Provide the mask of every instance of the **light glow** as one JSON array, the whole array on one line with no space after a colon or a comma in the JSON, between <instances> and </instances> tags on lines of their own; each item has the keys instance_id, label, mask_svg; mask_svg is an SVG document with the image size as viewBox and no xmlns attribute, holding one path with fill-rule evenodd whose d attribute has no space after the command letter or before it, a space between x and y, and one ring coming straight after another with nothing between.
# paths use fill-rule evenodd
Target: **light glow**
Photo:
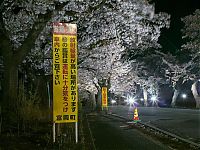
<instances>
[{"instance_id":1,"label":"light glow","mask_svg":"<svg viewBox=\"0 0 200 150\"><path fill-rule=\"evenodd\" d=\"M111 100L112 105L113 104L116 103L116 100Z\"/></svg>"},{"instance_id":2,"label":"light glow","mask_svg":"<svg viewBox=\"0 0 200 150\"><path fill-rule=\"evenodd\" d=\"M151 99L152 102L156 102L157 101L157 97L156 96L152 96Z\"/></svg>"},{"instance_id":3,"label":"light glow","mask_svg":"<svg viewBox=\"0 0 200 150\"><path fill-rule=\"evenodd\" d=\"M132 97L129 98L129 103L132 104L135 102L135 99Z\"/></svg>"},{"instance_id":4,"label":"light glow","mask_svg":"<svg viewBox=\"0 0 200 150\"><path fill-rule=\"evenodd\" d=\"M135 97L128 95L126 99L127 105L128 103L131 107L131 105L135 105L136 104L136 100Z\"/></svg>"},{"instance_id":5,"label":"light glow","mask_svg":"<svg viewBox=\"0 0 200 150\"><path fill-rule=\"evenodd\" d=\"M187 95L186 94L182 94L182 98L185 98L183 99L187 98Z\"/></svg>"},{"instance_id":6,"label":"light glow","mask_svg":"<svg viewBox=\"0 0 200 150\"><path fill-rule=\"evenodd\" d=\"M158 103L158 97L154 95L155 96L150 97L152 98L150 99L153 105L157 105Z\"/></svg>"}]
</instances>

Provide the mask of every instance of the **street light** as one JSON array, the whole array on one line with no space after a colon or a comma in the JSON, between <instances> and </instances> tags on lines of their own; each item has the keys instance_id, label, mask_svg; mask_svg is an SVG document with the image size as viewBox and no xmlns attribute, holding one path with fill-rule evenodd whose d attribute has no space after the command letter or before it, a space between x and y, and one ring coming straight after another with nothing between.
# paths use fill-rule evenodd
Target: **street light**
<instances>
[{"instance_id":1,"label":"street light","mask_svg":"<svg viewBox=\"0 0 200 150\"><path fill-rule=\"evenodd\" d=\"M158 100L157 96L153 95L155 96L152 96L150 100L151 100L152 104L157 106L158 104Z\"/></svg>"},{"instance_id":2,"label":"street light","mask_svg":"<svg viewBox=\"0 0 200 150\"><path fill-rule=\"evenodd\" d=\"M111 100L111 103L112 105L116 103L116 100Z\"/></svg>"},{"instance_id":3,"label":"street light","mask_svg":"<svg viewBox=\"0 0 200 150\"><path fill-rule=\"evenodd\" d=\"M128 95L125 101L127 102L127 104L131 105L129 106L135 105L133 104L137 102L136 101L135 97L133 97L129 95Z\"/></svg>"},{"instance_id":4,"label":"street light","mask_svg":"<svg viewBox=\"0 0 200 150\"><path fill-rule=\"evenodd\" d=\"M152 102L156 102L157 101L157 97L156 96L152 96L151 99Z\"/></svg>"},{"instance_id":5,"label":"street light","mask_svg":"<svg viewBox=\"0 0 200 150\"><path fill-rule=\"evenodd\" d=\"M129 103L132 104L135 102L135 99L132 97L129 98Z\"/></svg>"},{"instance_id":6,"label":"street light","mask_svg":"<svg viewBox=\"0 0 200 150\"><path fill-rule=\"evenodd\" d=\"M186 94L182 94L182 98L184 99L188 97L187 96Z\"/></svg>"}]
</instances>

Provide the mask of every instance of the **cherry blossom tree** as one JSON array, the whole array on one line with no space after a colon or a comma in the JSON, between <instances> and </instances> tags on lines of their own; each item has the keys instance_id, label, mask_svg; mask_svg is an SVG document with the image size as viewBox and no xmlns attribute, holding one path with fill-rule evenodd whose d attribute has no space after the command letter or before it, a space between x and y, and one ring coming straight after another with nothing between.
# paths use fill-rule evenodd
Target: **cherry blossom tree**
<instances>
[{"instance_id":1,"label":"cherry blossom tree","mask_svg":"<svg viewBox=\"0 0 200 150\"><path fill-rule=\"evenodd\" d=\"M148 4L144 1L122 1L115 4L111 3L108 8L104 6L92 14L92 19L87 22L86 31L82 36L80 43L81 45L79 49L81 56L79 57L88 58L80 64L80 68L84 69L84 68L97 73L95 77L98 81L105 79L110 83L110 87L112 92L127 91L131 91L131 89L134 89L134 82L137 77L133 70L131 62L122 61L122 56L127 55L127 53L133 53L135 54L142 53L150 47L156 48L160 46L157 42L160 34L160 29L164 27L169 27L169 16L163 13L159 14L154 14L154 7ZM88 49L91 49L89 53L87 53Z\"/></svg>"},{"instance_id":2,"label":"cherry blossom tree","mask_svg":"<svg viewBox=\"0 0 200 150\"><path fill-rule=\"evenodd\" d=\"M18 69L22 62L26 65L37 70L43 69L49 74L51 74L51 38L52 22L59 22L78 23L79 63L79 83L80 88L85 88L93 92L98 92L100 87L107 82L109 88L113 86L117 87L113 79L124 75L119 83L124 83L123 87L127 87L123 90L128 90L128 87L131 88L132 81L128 86L128 77L137 73L132 73L130 62L122 58L128 53L136 54L143 53L150 47L156 48L161 46L157 43L160 32L160 28L169 27L169 15L164 13L154 14L154 6L149 4L145 1L129 0L121 1L105 0L95 1L97 0L85 1L43 1L39 0L29 1L28 0L22 1L4 0L1 4L1 14L0 19L1 25L0 29L1 47L1 55L3 56L5 71L3 88L4 90L4 99L8 99L12 101L8 104L12 104L15 100L17 96ZM124 71L117 70L117 68L122 70Z\"/></svg>"},{"instance_id":3,"label":"cherry blossom tree","mask_svg":"<svg viewBox=\"0 0 200 150\"><path fill-rule=\"evenodd\" d=\"M200 28L200 10L198 9L191 15L189 15L183 18L182 19L185 25L183 29L182 30L183 34L184 34L183 38L187 40L186 44L183 44L182 47L182 51L189 51L190 55L191 56L193 61L198 62L198 63L193 64L193 68L194 79L193 77L194 84L193 84L191 89L196 102L196 108L200 108L200 97L197 91L197 85L199 78L199 71L200 53L200 34L199 36Z\"/></svg>"},{"instance_id":4,"label":"cherry blossom tree","mask_svg":"<svg viewBox=\"0 0 200 150\"><path fill-rule=\"evenodd\" d=\"M162 73L166 76L161 78L166 80L165 84L166 83L171 84L174 90L174 93L172 99L171 106L174 107L176 106L177 99L179 95L181 92L183 84L186 84L187 82L192 81L194 82L197 78L196 70L197 68L196 62L195 64L196 59L192 59L188 61L183 63L179 62L177 56L173 56L169 54L165 54L161 52L157 51L155 52L159 55L162 61L162 68L164 71L164 73Z\"/></svg>"},{"instance_id":5,"label":"cherry blossom tree","mask_svg":"<svg viewBox=\"0 0 200 150\"><path fill-rule=\"evenodd\" d=\"M18 78L18 73L19 65L24 61L24 63L28 64L28 62L36 68L40 68L42 67L40 59L38 59L43 54L42 51L44 50L50 50L50 46L46 45L47 42L52 43L48 40L51 35L51 23L55 21L60 21L63 19L70 23L74 15L77 20L76 12L74 11L65 11L65 6L71 2L67 1L63 2L57 1L44 1L40 0L30 1L23 1L5 0L1 2L0 14L1 12L0 19L1 41L0 45L1 49L1 54L3 57L4 72L3 95L4 93L3 99L6 101L4 102L14 106L17 96ZM85 8L78 8L75 4L71 4L76 11L81 12ZM30 57L29 57L24 60L27 55L31 53ZM90 10L91 11L96 8L91 7ZM68 15L63 16L63 12ZM45 55L49 52L45 51ZM33 61L36 57L37 61Z\"/></svg>"},{"instance_id":6,"label":"cherry blossom tree","mask_svg":"<svg viewBox=\"0 0 200 150\"><path fill-rule=\"evenodd\" d=\"M89 87L94 87L99 88L99 92L101 86L99 86L100 82L105 81L110 83L110 79L114 76L112 69L117 64L122 66L128 64L128 62L123 63L121 60L122 55L129 53L140 53L144 52L146 48L153 47L159 47L159 44L157 43L160 33L160 29L164 27L169 27L169 15L162 13L158 14L154 14L154 9L153 5L150 5L144 1L135 2L129 1L118 2L110 1L101 1L97 2L91 3L91 7L95 7L98 6L98 9L92 10L87 8L86 3L71 2L65 7L63 11L58 13L63 15L56 16L56 20L62 20L67 22L72 21L80 25L78 34L79 38L79 75L82 76L82 72L90 72L91 75L98 80L98 85L93 82L88 82L88 80L81 77L79 79L80 87L87 87L88 87L89 83L94 84ZM28 57L30 61L34 60L33 58L37 55L41 48L41 43L45 43L49 39L46 40L43 38L48 37L43 35L38 41L38 48L34 49L31 53L32 57ZM44 51L40 56L47 55L43 53L51 50L48 42L44 47ZM68 14L65 13L71 11L76 15L71 16L70 21ZM33 65L39 68L43 68L45 63L37 63L41 65ZM76 14L77 7L79 7L80 12ZM79 19L75 20L78 15ZM80 71L84 69L87 71ZM83 75L84 78L88 76ZM81 86L82 83L86 85ZM87 81L88 83L82 82ZM127 83L127 81L122 83ZM42 40L43 42L39 42ZM115 62L120 61L117 63Z\"/></svg>"},{"instance_id":7,"label":"cherry blossom tree","mask_svg":"<svg viewBox=\"0 0 200 150\"><path fill-rule=\"evenodd\" d=\"M3 56L4 66L4 82L3 86L4 92L4 99L10 105L14 105L17 96L18 76L18 67L25 57L28 52L35 44L35 40L38 36L44 27L46 23L49 19L52 13L52 11L56 5L44 3L37 1L33 2L23 1L6 1L6 0L1 3L1 13L0 17L1 27L0 26L1 41L0 45L1 49L1 55Z\"/></svg>"}]
</instances>

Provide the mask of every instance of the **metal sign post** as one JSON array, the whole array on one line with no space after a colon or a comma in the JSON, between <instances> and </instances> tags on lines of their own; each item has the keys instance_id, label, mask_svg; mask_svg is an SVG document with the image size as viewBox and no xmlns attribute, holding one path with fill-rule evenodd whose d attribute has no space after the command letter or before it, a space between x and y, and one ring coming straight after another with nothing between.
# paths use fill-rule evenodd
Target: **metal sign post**
<instances>
[{"instance_id":1,"label":"metal sign post","mask_svg":"<svg viewBox=\"0 0 200 150\"><path fill-rule=\"evenodd\" d=\"M51 107L51 103L50 90L49 82L47 82L48 97L49 101L48 100L49 105L49 109Z\"/></svg>"},{"instance_id":2,"label":"metal sign post","mask_svg":"<svg viewBox=\"0 0 200 150\"><path fill-rule=\"evenodd\" d=\"M55 123L53 123L53 143L55 143L55 133L56 135L55 130L56 132L55 127Z\"/></svg>"},{"instance_id":3,"label":"metal sign post","mask_svg":"<svg viewBox=\"0 0 200 150\"><path fill-rule=\"evenodd\" d=\"M78 142L78 122L75 122L75 133L76 141L76 145Z\"/></svg>"}]
</instances>

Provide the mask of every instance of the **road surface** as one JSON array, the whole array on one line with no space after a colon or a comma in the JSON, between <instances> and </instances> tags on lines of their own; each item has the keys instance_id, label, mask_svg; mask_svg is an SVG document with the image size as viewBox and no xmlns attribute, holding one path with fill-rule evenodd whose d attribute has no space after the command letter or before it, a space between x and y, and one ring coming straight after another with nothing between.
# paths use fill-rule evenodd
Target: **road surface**
<instances>
[{"instance_id":1,"label":"road surface","mask_svg":"<svg viewBox=\"0 0 200 150\"><path fill-rule=\"evenodd\" d=\"M89 128L90 128L93 143L94 147L93 150L170 150L170 148L169 147L164 145L158 141L153 139L149 136L142 133L136 129L132 128L127 128L127 124L125 122L118 118L112 119L114 118L109 118L109 116L95 115L97 116L88 115Z\"/></svg>"},{"instance_id":2,"label":"road surface","mask_svg":"<svg viewBox=\"0 0 200 150\"><path fill-rule=\"evenodd\" d=\"M194 109L195 110L189 109L168 108L150 107L138 107L138 111L140 120L145 123L150 124L154 126L174 134L194 142L200 144L200 110ZM127 118L128 119L132 119L133 117L133 107L118 105L120 106L114 106L109 109L114 113Z\"/></svg>"}]
</instances>

